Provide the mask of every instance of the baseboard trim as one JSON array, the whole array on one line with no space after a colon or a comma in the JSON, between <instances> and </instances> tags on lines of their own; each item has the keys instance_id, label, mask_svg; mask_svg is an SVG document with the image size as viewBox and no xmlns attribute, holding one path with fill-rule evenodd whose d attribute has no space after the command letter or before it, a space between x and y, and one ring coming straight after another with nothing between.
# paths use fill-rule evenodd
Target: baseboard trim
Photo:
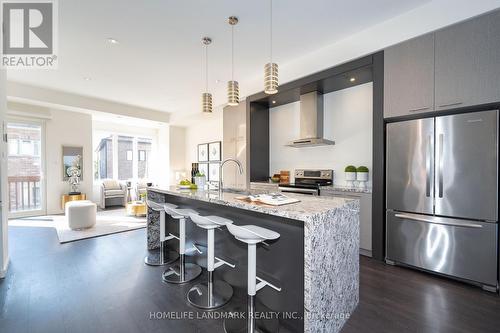
<instances>
[{"instance_id":1,"label":"baseboard trim","mask_svg":"<svg viewBox=\"0 0 500 333\"><path fill-rule=\"evenodd\" d=\"M360 248L359 251L360 255L366 256L368 257L372 257L372 251Z\"/></svg>"}]
</instances>

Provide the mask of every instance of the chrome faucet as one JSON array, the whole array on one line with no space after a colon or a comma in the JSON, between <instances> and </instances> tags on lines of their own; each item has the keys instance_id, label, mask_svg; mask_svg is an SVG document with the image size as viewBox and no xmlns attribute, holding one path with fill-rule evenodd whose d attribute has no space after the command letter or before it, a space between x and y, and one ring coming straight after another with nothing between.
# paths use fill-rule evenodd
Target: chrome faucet
<instances>
[{"instance_id":1,"label":"chrome faucet","mask_svg":"<svg viewBox=\"0 0 500 333\"><path fill-rule=\"evenodd\" d=\"M223 167L225 163L229 162L233 162L237 164L240 175L243 174L243 168L240 161L237 160L232 158L228 158L221 162L219 166L219 176L218 189L219 193L222 193L223 187L223 183L222 178L223 180L222 171Z\"/></svg>"}]
</instances>

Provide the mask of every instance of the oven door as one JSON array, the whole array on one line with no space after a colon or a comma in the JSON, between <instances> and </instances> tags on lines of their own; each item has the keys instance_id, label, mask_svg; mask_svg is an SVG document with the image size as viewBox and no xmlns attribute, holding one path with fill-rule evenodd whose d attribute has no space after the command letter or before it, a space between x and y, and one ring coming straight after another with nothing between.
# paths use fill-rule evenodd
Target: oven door
<instances>
[{"instance_id":1,"label":"oven door","mask_svg":"<svg viewBox=\"0 0 500 333\"><path fill-rule=\"evenodd\" d=\"M279 190L282 192L295 193L313 195L319 195L319 191L318 188L317 188L295 187L283 185L279 185Z\"/></svg>"}]
</instances>

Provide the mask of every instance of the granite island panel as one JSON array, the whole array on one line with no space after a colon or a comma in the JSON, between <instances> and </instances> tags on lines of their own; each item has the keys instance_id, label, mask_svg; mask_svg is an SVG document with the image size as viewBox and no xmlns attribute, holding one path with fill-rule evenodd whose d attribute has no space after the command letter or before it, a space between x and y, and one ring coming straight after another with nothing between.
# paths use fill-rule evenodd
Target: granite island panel
<instances>
[{"instance_id":1,"label":"granite island panel","mask_svg":"<svg viewBox=\"0 0 500 333\"><path fill-rule=\"evenodd\" d=\"M338 332L354 310L359 300L359 200L330 197L318 197L296 194L286 194L301 201L297 203L281 206L262 205L239 200L241 193L180 190L175 187L148 189L148 200L173 203L179 206L195 208L203 215L218 215L230 218L237 224L255 224L281 233L280 239L258 249L257 258L258 274L263 275L283 288L282 292L262 289L257 296L267 309L281 313L296 312L300 313L300 319L281 320L289 330L299 332ZM237 269L222 271L221 276L234 287L246 291L246 247L224 230L216 234L216 254L237 263ZM148 248L153 249L159 247L159 215L148 208ZM188 242L202 244L204 234L195 227L187 231ZM167 232L175 233L175 223L168 223ZM197 258L197 254L191 259L198 262L205 254Z\"/></svg>"}]
</instances>

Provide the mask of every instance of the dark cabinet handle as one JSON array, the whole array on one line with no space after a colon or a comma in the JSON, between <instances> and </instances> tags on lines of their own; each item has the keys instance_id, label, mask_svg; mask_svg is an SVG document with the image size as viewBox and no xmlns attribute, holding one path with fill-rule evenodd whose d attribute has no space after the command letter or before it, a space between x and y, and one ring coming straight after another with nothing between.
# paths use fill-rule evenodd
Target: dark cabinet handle
<instances>
[{"instance_id":1,"label":"dark cabinet handle","mask_svg":"<svg viewBox=\"0 0 500 333\"><path fill-rule=\"evenodd\" d=\"M422 107L420 108L410 109L409 112L414 112L421 111L429 109L429 107Z\"/></svg>"},{"instance_id":2,"label":"dark cabinet handle","mask_svg":"<svg viewBox=\"0 0 500 333\"><path fill-rule=\"evenodd\" d=\"M452 103L439 105L440 109L442 107L446 107L455 106L463 104L463 102L454 102L456 103Z\"/></svg>"}]
</instances>

